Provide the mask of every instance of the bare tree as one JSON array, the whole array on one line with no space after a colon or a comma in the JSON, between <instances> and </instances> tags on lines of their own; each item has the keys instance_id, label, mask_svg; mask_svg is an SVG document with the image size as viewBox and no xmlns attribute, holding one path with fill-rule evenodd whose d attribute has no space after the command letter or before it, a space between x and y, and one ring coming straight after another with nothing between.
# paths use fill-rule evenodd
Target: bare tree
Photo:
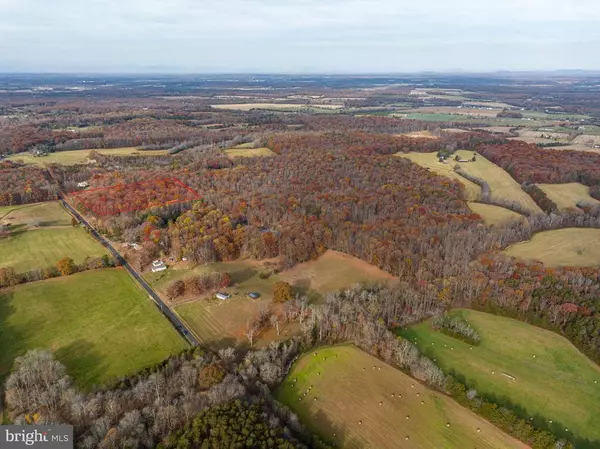
<instances>
[{"instance_id":1,"label":"bare tree","mask_svg":"<svg viewBox=\"0 0 600 449\"><path fill-rule=\"evenodd\" d=\"M246 325L245 331L245 335L247 338L249 342L250 346L253 346L254 339L257 334L259 330L259 328L255 320L249 320Z\"/></svg>"},{"instance_id":2,"label":"bare tree","mask_svg":"<svg viewBox=\"0 0 600 449\"><path fill-rule=\"evenodd\" d=\"M280 322L279 317L275 314L271 314L269 320L272 327L275 328L278 336L280 335Z\"/></svg>"}]
</instances>

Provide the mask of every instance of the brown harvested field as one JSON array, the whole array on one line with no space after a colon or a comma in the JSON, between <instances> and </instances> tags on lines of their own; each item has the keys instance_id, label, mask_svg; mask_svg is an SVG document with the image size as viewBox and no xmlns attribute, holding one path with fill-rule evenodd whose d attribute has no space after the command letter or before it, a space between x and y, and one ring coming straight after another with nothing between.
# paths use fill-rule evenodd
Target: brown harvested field
<instances>
[{"instance_id":1,"label":"brown harvested field","mask_svg":"<svg viewBox=\"0 0 600 449\"><path fill-rule=\"evenodd\" d=\"M600 204L600 202L589 195L589 187L586 186L579 183L567 183L563 184L537 184L548 196L551 200L555 202L560 209L564 210L570 208L576 208L578 203Z\"/></svg>"},{"instance_id":2,"label":"brown harvested field","mask_svg":"<svg viewBox=\"0 0 600 449\"><path fill-rule=\"evenodd\" d=\"M229 149L225 150L225 154L230 158L243 157L265 157L276 156L270 149L265 147L261 148L236 147Z\"/></svg>"},{"instance_id":3,"label":"brown harvested field","mask_svg":"<svg viewBox=\"0 0 600 449\"><path fill-rule=\"evenodd\" d=\"M517 213L505 208L493 205L473 202L468 203L469 208L482 217L485 224L498 226L518 220L522 220L524 217Z\"/></svg>"},{"instance_id":4,"label":"brown harvested field","mask_svg":"<svg viewBox=\"0 0 600 449\"><path fill-rule=\"evenodd\" d=\"M445 163L439 162L436 153L420 153L412 152L410 153L398 153L394 156L406 158L419 165L426 168L439 175L445 176L452 179L457 180L462 183L465 187L467 199L472 201L479 199L481 192L481 188L474 183L464 178L453 171L453 168L455 164L452 160Z\"/></svg>"},{"instance_id":5,"label":"brown harvested field","mask_svg":"<svg viewBox=\"0 0 600 449\"><path fill-rule=\"evenodd\" d=\"M341 109L345 106L341 105L319 104L304 104L282 103L244 103L242 104L229 104L211 105L211 108L227 110L237 110L248 111L254 109L304 109L308 108L331 109Z\"/></svg>"},{"instance_id":6,"label":"brown harvested field","mask_svg":"<svg viewBox=\"0 0 600 449\"><path fill-rule=\"evenodd\" d=\"M492 196L499 199L503 199L518 202L524 209L534 213L543 213L539 207L533 200L507 172L495 164L489 161L479 154L476 154L476 162L468 162L459 164L462 170L471 175L478 178L483 179L489 184ZM459 157L470 160L474 154L472 151L461 150L456 152ZM454 160L449 163L454 165Z\"/></svg>"},{"instance_id":7,"label":"brown harvested field","mask_svg":"<svg viewBox=\"0 0 600 449\"><path fill-rule=\"evenodd\" d=\"M324 295L331 292L350 287L358 283L387 281L391 282L397 279L390 274L362 260L344 253L332 250L328 250L316 260L300 264L291 269L278 273L280 278L301 290L311 293L315 296Z\"/></svg>"},{"instance_id":8,"label":"brown harvested field","mask_svg":"<svg viewBox=\"0 0 600 449\"><path fill-rule=\"evenodd\" d=\"M600 266L600 229L578 228L566 228L536 233L531 240L512 245L503 252L507 255L527 260L538 260L550 267L569 266L585 267L590 266Z\"/></svg>"},{"instance_id":9,"label":"brown harvested field","mask_svg":"<svg viewBox=\"0 0 600 449\"><path fill-rule=\"evenodd\" d=\"M457 128L445 128L441 131L452 133L467 133L471 131Z\"/></svg>"},{"instance_id":10,"label":"brown harvested field","mask_svg":"<svg viewBox=\"0 0 600 449\"><path fill-rule=\"evenodd\" d=\"M440 137L439 136L435 136L428 130L425 130L421 131L417 131L401 134L400 135L400 136L404 136L414 138L439 139Z\"/></svg>"},{"instance_id":11,"label":"brown harvested field","mask_svg":"<svg viewBox=\"0 0 600 449\"><path fill-rule=\"evenodd\" d=\"M292 409L309 428L326 440L345 448L410 449L472 448L487 449L526 448L527 446L505 434L499 429L446 396L430 390L405 374L353 346L338 346L323 349L305 355L296 362L287 378L275 393L276 398Z\"/></svg>"}]
</instances>

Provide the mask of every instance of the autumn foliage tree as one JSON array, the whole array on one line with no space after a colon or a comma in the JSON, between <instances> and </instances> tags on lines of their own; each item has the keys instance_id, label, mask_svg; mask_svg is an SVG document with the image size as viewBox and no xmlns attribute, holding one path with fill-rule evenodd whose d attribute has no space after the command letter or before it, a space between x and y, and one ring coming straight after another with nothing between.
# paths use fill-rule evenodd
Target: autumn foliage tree
<instances>
[{"instance_id":1,"label":"autumn foliage tree","mask_svg":"<svg viewBox=\"0 0 600 449\"><path fill-rule=\"evenodd\" d=\"M293 299L293 293L291 285L288 283L283 281L275 283L274 287L273 302L285 302L289 301Z\"/></svg>"},{"instance_id":2,"label":"autumn foliage tree","mask_svg":"<svg viewBox=\"0 0 600 449\"><path fill-rule=\"evenodd\" d=\"M77 267L73 259L69 258L70 257L65 256L57 262L57 268L61 274L62 275L64 276L73 274L77 271Z\"/></svg>"}]
</instances>

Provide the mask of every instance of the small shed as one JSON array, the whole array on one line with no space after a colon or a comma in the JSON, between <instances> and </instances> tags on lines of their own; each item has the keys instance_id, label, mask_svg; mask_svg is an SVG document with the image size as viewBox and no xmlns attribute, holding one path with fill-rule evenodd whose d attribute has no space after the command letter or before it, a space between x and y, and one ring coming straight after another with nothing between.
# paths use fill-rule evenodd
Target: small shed
<instances>
[{"instance_id":1,"label":"small shed","mask_svg":"<svg viewBox=\"0 0 600 449\"><path fill-rule=\"evenodd\" d=\"M255 292L251 292L246 295L251 299L255 300L261 297L261 295L259 293Z\"/></svg>"},{"instance_id":2,"label":"small shed","mask_svg":"<svg viewBox=\"0 0 600 449\"><path fill-rule=\"evenodd\" d=\"M226 300L230 298L232 296L228 293L223 292L219 292L215 294L216 298L222 300Z\"/></svg>"}]
</instances>

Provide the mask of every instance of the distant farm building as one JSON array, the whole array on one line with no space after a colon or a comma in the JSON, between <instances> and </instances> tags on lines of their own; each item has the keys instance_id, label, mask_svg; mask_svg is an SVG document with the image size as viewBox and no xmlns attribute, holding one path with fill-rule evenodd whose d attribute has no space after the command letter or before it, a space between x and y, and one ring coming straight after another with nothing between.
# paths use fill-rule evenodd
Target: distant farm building
<instances>
[{"instance_id":1,"label":"distant farm building","mask_svg":"<svg viewBox=\"0 0 600 449\"><path fill-rule=\"evenodd\" d=\"M156 260L152 262L152 267L151 269L153 273L163 271L167 269L167 267L164 262L165 261L160 260Z\"/></svg>"},{"instance_id":2,"label":"distant farm building","mask_svg":"<svg viewBox=\"0 0 600 449\"><path fill-rule=\"evenodd\" d=\"M259 298L260 298L261 295L259 293L255 292L249 292L247 296L251 299L255 300Z\"/></svg>"},{"instance_id":3,"label":"distant farm building","mask_svg":"<svg viewBox=\"0 0 600 449\"><path fill-rule=\"evenodd\" d=\"M85 188L89 187L89 183L87 181L84 181L77 183L77 187L81 188Z\"/></svg>"},{"instance_id":4,"label":"distant farm building","mask_svg":"<svg viewBox=\"0 0 600 449\"><path fill-rule=\"evenodd\" d=\"M226 300L232 297L231 296L229 293L219 292L215 295L217 299L222 300Z\"/></svg>"}]
</instances>

